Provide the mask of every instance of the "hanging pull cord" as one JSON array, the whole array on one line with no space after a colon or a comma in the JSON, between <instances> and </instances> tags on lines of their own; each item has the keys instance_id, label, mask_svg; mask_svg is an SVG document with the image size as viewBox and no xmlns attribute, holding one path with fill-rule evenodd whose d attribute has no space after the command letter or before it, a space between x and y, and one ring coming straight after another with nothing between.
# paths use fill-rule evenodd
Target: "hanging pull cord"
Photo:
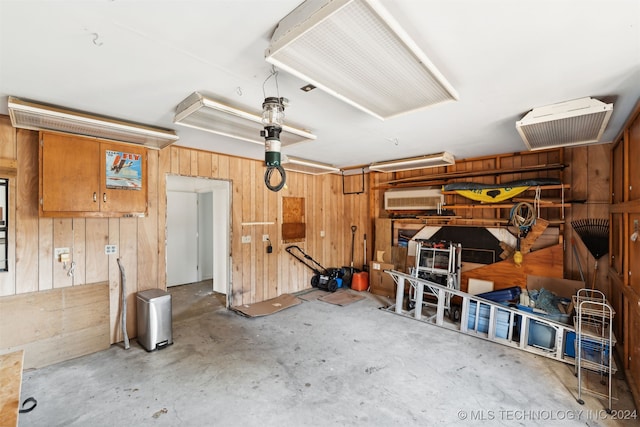
<instances>
[{"instance_id":1,"label":"hanging pull cord","mask_svg":"<svg viewBox=\"0 0 640 427\"><path fill-rule=\"evenodd\" d=\"M279 166L268 166L265 173L264 180L266 187L270 190L276 192L280 191L284 186L286 182L286 173L282 166L278 165ZM276 185L271 185L271 177L275 169L280 173L281 181Z\"/></svg>"}]
</instances>

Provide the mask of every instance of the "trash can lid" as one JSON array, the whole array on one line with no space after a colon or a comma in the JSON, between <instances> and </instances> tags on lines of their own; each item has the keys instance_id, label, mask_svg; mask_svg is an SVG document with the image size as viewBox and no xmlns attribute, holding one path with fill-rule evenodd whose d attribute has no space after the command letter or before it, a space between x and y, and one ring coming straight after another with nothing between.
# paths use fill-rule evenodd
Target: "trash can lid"
<instances>
[{"instance_id":1,"label":"trash can lid","mask_svg":"<svg viewBox=\"0 0 640 427\"><path fill-rule=\"evenodd\" d=\"M138 298L145 300L149 300L148 301L153 299L167 296L170 297L170 294L169 294L165 291L161 289L150 289L138 292Z\"/></svg>"}]
</instances>

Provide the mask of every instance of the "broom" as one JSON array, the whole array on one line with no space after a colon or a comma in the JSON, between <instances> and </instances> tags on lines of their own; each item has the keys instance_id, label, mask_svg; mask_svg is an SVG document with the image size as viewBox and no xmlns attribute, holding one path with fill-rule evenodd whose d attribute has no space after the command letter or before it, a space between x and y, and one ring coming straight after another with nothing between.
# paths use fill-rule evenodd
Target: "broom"
<instances>
[{"instance_id":1,"label":"broom","mask_svg":"<svg viewBox=\"0 0 640 427\"><path fill-rule=\"evenodd\" d=\"M575 220L570 223L596 261L595 263L592 289L594 289L598 266L598 260L609 251L609 219L588 218Z\"/></svg>"}]
</instances>

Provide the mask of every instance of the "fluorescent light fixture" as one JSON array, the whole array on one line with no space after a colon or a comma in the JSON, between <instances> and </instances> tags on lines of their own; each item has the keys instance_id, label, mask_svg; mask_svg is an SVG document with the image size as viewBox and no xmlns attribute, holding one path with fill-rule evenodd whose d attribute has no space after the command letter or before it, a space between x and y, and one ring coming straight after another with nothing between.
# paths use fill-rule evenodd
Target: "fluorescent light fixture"
<instances>
[{"instance_id":1,"label":"fluorescent light fixture","mask_svg":"<svg viewBox=\"0 0 640 427\"><path fill-rule=\"evenodd\" d=\"M382 162L373 163L369 166L369 170L381 172L394 172L418 169L426 168L447 166L455 164L455 159L450 153L446 152L441 152L443 153L415 157Z\"/></svg>"},{"instance_id":2,"label":"fluorescent light fixture","mask_svg":"<svg viewBox=\"0 0 640 427\"><path fill-rule=\"evenodd\" d=\"M178 105L174 123L253 143L264 145L264 138L260 135L265 126L262 122L262 112L252 113L226 105L203 95L195 91ZM310 140L315 140L316 136L308 131L284 124L279 137L283 147Z\"/></svg>"},{"instance_id":3,"label":"fluorescent light fixture","mask_svg":"<svg viewBox=\"0 0 640 427\"><path fill-rule=\"evenodd\" d=\"M457 93L417 45L377 0L307 0L279 22L265 53L266 60L280 69L286 71L377 118L386 119L446 101L458 99Z\"/></svg>"},{"instance_id":4,"label":"fluorescent light fixture","mask_svg":"<svg viewBox=\"0 0 640 427\"><path fill-rule=\"evenodd\" d=\"M138 144L151 148L160 149L173 143L178 140L178 136L171 130L146 126L139 124L77 111L21 99L9 95L8 100L8 109L13 127L34 130L41 130L56 131L105 139Z\"/></svg>"},{"instance_id":5,"label":"fluorescent light fixture","mask_svg":"<svg viewBox=\"0 0 640 427\"><path fill-rule=\"evenodd\" d=\"M313 161L294 157L285 155L283 155L282 167L286 170L289 171L299 172L314 175L318 175L330 173L336 173L340 172L340 169L328 164Z\"/></svg>"},{"instance_id":6,"label":"fluorescent light fixture","mask_svg":"<svg viewBox=\"0 0 640 427\"><path fill-rule=\"evenodd\" d=\"M352 167L346 168L341 170L342 175L345 176L360 175L364 173L369 173L369 165L357 167Z\"/></svg>"},{"instance_id":7,"label":"fluorescent light fixture","mask_svg":"<svg viewBox=\"0 0 640 427\"><path fill-rule=\"evenodd\" d=\"M516 122L516 128L529 150L536 150L577 145L582 145L599 142L605 129L613 110L613 104L606 104L598 100L588 97L542 107L535 108L525 115L522 120Z\"/></svg>"}]
</instances>

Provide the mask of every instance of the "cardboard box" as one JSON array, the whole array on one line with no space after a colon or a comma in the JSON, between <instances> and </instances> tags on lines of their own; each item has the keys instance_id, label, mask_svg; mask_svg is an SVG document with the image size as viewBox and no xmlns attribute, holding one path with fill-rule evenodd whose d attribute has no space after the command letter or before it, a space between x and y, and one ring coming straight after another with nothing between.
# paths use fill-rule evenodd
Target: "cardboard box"
<instances>
[{"instance_id":1,"label":"cardboard box","mask_svg":"<svg viewBox=\"0 0 640 427\"><path fill-rule=\"evenodd\" d=\"M394 270L395 268L394 264L388 263L381 263L377 261L371 261L369 272L369 289L371 293L391 298L395 298L396 288L395 282L390 274L384 272L384 270Z\"/></svg>"}]
</instances>

